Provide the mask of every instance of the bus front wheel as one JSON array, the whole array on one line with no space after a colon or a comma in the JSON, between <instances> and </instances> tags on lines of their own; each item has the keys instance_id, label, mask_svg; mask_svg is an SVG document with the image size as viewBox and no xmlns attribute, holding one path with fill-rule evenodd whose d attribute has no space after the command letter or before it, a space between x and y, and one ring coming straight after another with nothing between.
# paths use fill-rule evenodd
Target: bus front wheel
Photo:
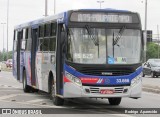
<instances>
[{"instance_id":1,"label":"bus front wheel","mask_svg":"<svg viewBox=\"0 0 160 117\"><path fill-rule=\"evenodd\" d=\"M108 98L110 105L119 105L121 101L121 98Z\"/></svg>"},{"instance_id":2,"label":"bus front wheel","mask_svg":"<svg viewBox=\"0 0 160 117\"><path fill-rule=\"evenodd\" d=\"M52 80L50 84L50 97L52 100L54 105L58 106L63 105L64 101L65 100L55 95L56 94L55 89L55 87L53 79Z\"/></svg>"}]
</instances>

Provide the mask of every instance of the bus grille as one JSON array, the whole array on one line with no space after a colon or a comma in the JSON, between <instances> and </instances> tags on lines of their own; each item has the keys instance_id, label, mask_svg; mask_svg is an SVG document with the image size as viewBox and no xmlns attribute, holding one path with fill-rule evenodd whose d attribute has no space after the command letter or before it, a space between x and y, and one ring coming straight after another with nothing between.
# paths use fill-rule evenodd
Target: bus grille
<instances>
[{"instance_id":1,"label":"bus grille","mask_svg":"<svg viewBox=\"0 0 160 117\"><path fill-rule=\"evenodd\" d=\"M91 69L85 70L86 69L78 71L80 72L87 75L103 76L117 76L128 75L134 72L133 70L127 69L107 69L109 70L103 69Z\"/></svg>"},{"instance_id":2,"label":"bus grille","mask_svg":"<svg viewBox=\"0 0 160 117\"><path fill-rule=\"evenodd\" d=\"M90 93L100 93L100 88L98 87L90 87ZM123 87L116 87L111 90L114 90L114 93L123 93L124 89Z\"/></svg>"}]
</instances>

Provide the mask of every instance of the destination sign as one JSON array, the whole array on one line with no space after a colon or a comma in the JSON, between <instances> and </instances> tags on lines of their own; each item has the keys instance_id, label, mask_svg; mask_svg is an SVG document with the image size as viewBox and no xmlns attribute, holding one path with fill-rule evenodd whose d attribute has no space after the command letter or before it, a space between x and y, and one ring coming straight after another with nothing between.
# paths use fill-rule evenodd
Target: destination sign
<instances>
[{"instance_id":1,"label":"destination sign","mask_svg":"<svg viewBox=\"0 0 160 117\"><path fill-rule=\"evenodd\" d=\"M71 14L70 21L79 22L95 22L110 23L133 23L133 19L132 18L133 16L128 14L124 14L112 13L88 13L74 12Z\"/></svg>"}]
</instances>

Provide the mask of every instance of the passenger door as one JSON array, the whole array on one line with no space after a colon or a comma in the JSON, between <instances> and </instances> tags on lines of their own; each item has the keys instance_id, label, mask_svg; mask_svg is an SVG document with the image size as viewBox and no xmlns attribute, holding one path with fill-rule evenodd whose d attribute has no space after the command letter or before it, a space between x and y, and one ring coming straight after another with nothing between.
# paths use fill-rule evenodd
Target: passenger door
<instances>
[{"instance_id":1,"label":"passenger door","mask_svg":"<svg viewBox=\"0 0 160 117\"><path fill-rule=\"evenodd\" d=\"M32 86L36 86L36 76L37 78L36 71L36 66L35 68L36 60L36 55L37 47L38 33L38 28L32 28L32 42L31 46L32 44L31 51L31 84Z\"/></svg>"}]
</instances>

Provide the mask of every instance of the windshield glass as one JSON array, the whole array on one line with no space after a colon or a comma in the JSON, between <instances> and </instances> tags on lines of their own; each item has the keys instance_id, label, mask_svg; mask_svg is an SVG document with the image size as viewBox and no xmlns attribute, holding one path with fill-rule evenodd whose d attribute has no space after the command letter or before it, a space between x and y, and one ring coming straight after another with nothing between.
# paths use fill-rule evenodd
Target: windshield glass
<instances>
[{"instance_id":1,"label":"windshield glass","mask_svg":"<svg viewBox=\"0 0 160 117\"><path fill-rule=\"evenodd\" d=\"M160 67L160 62L154 62L150 63L151 65L151 67Z\"/></svg>"},{"instance_id":2,"label":"windshield glass","mask_svg":"<svg viewBox=\"0 0 160 117\"><path fill-rule=\"evenodd\" d=\"M68 32L67 52L66 57L67 55L67 60L75 63L90 64L128 64L139 63L140 61L141 44L140 35L140 31L138 30L124 29L122 26L122 29L104 29L92 28L88 27L86 28L70 28Z\"/></svg>"}]
</instances>

